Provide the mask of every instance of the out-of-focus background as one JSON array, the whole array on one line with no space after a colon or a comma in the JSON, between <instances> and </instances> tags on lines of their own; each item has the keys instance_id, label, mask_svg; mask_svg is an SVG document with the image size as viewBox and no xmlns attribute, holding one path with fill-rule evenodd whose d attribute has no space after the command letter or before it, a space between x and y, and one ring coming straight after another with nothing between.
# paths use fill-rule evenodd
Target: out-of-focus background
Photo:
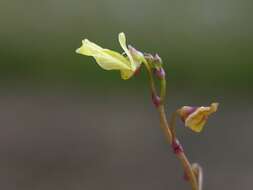
<instances>
[{"instance_id":1,"label":"out-of-focus background","mask_svg":"<svg viewBox=\"0 0 253 190\"><path fill-rule=\"evenodd\" d=\"M129 43L138 49L153 53L158 52L163 59L167 74L169 88L167 106L168 114L182 105L207 105L213 101L217 101L221 103L218 113L211 117L203 133L195 134L183 127L182 123L178 122L178 134L191 161L198 162L203 166L205 174L204 189L209 190L213 189L234 190L238 189L251 190L253 183L252 147L253 117L252 99L253 67L253 22L252 1L248 0L183 0L179 1L167 0L108 0L104 1L94 0L40 0L0 0L0 188L7 190L57 190L79 190L83 189L96 190L105 189L118 190L189 189L189 185L182 179L183 173L181 166L170 150L159 127L158 116L151 103L146 74L143 70L140 76L127 81L120 80L118 72L108 72L99 68L93 59L75 54L75 49L79 47L83 38L88 38L104 47L121 51L117 39L117 34L122 31L126 33Z\"/></svg>"}]
</instances>

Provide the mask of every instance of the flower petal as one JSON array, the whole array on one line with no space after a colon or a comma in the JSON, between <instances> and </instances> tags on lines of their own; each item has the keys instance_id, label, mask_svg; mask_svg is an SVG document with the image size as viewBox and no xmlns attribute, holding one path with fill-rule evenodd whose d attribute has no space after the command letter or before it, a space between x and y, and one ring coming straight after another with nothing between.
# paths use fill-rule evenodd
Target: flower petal
<instances>
[{"instance_id":1,"label":"flower petal","mask_svg":"<svg viewBox=\"0 0 253 190\"><path fill-rule=\"evenodd\" d=\"M219 103L212 103L210 106L209 114L211 114L217 111L218 107L219 107Z\"/></svg>"},{"instance_id":2,"label":"flower petal","mask_svg":"<svg viewBox=\"0 0 253 190\"><path fill-rule=\"evenodd\" d=\"M184 123L185 123L185 126L189 128L195 132L201 132L203 128L203 127L206 123L208 118L208 116L217 111L219 103L213 103L208 107L198 107L184 106L178 111L179 115Z\"/></svg>"},{"instance_id":3,"label":"flower petal","mask_svg":"<svg viewBox=\"0 0 253 190\"><path fill-rule=\"evenodd\" d=\"M127 47L126 42L126 38L124 33L122 32L120 33L119 34L118 39L120 44L122 48L125 52L130 61L131 65L130 66L133 71L135 71L137 67L136 66L133 58L130 52Z\"/></svg>"},{"instance_id":4,"label":"flower petal","mask_svg":"<svg viewBox=\"0 0 253 190\"><path fill-rule=\"evenodd\" d=\"M204 115L200 113L195 113L197 114L193 114L188 117L185 121L185 126L189 128L195 132L201 132L203 128L207 121L208 116Z\"/></svg>"},{"instance_id":5,"label":"flower petal","mask_svg":"<svg viewBox=\"0 0 253 190\"><path fill-rule=\"evenodd\" d=\"M132 77L134 73L132 70L122 70L120 71L121 75L121 78L125 80L126 80Z\"/></svg>"},{"instance_id":6,"label":"flower petal","mask_svg":"<svg viewBox=\"0 0 253 190\"><path fill-rule=\"evenodd\" d=\"M131 67L129 66L129 62L125 57L118 53L114 51L107 49L105 49L95 44L96 43L91 42L87 39L86 39L82 41L82 46L78 49L75 52L83 55L90 56L94 57L97 62L103 69L108 70L131 70Z\"/></svg>"}]
</instances>

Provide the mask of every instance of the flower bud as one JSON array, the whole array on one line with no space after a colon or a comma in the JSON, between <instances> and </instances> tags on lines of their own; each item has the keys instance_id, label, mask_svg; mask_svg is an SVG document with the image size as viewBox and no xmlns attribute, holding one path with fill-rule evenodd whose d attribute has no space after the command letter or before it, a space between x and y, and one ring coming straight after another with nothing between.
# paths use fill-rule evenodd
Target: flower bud
<instances>
[{"instance_id":1,"label":"flower bud","mask_svg":"<svg viewBox=\"0 0 253 190\"><path fill-rule=\"evenodd\" d=\"M144 51L144 57L148 63L151 63L154 58L152 54L149 53L145 53Z\"/></svg>"},{"instance_id":2,"label":"flower bud","mask_svg":"<svg viewBox=\"0 0 253 190\"><path fill-rule=\"evenodd\" d=\"M148 53L144 53L144 56L147 61L153 66L151 67L158 68L156 67L161 67L162 63L162 60L158 54L155 54L155 56L151 55L153 54Z\"/></svg>"},{"instance_id":3,"label":"flower bud","mask_svg":"<svg viewBox=\"0 0 253 190\"><path fill-rule=\"evenodd\" d=\"M160 56L156 53L154 57L154 63L162 64L162 60Z\"/></svg>"},{"instance_id":4,"label":"flower bud","mask_svg":"<svg viewBox=\"0 0 253 190\"><path fill-rule=\"evenodd\" d=\"M161 102L161 100L159 96L158 96L154 93L152 93L152 101L155 106L155 107L159 107Z\"/></svg>"},{"instance_id":5,"label":"flower bud","mask_svg":"<svg viewBox=\"0 0 253 190\"><path fill-rule=\"evenodd\" d=\"M154 74L160 79L164 78L166 74L165 73L164 69L161 67L157 68L154 69Z\"/></svg>"}]
</instances>

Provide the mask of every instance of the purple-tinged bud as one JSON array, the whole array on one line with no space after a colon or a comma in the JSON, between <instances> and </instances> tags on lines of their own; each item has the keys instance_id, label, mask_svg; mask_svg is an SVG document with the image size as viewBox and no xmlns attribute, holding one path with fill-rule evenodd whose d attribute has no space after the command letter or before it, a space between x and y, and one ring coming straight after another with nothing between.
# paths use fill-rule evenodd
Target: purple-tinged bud
<instances>
[{"instance_id":1,"label":"purple-tinged bud","mask_svg":"<svg viewBox=\"0 0 253 190\"><path fill-rule=\"evenodd\" d=\"M179 141L177 139L173 139L171 146L173 150L173 151L175 154L179 154L183 152L183 148Z\"/></svg>"},{"instance_id":2,"label":"purple-tinged bud","mask_svg":"<svg viewBox=\"0 0 253 190\"><path fill-rule=\"evenodd\" d=\"M153 93L152 94L152 101L155 106L155 107L159 107L161 102L161 101L160 97Z\"/></svg>"},{"instance_id":3,"label":"purple-tinged bud","mask_svg":"<svg viewBox=\"0 0 253 190\"><path fill-rule=\"evenodd\" d=\"M155 68L154 70L154 74L160 79L164 78L166 74L163 68L161 67L159 68Z\"/></svg>"}]
</instances>

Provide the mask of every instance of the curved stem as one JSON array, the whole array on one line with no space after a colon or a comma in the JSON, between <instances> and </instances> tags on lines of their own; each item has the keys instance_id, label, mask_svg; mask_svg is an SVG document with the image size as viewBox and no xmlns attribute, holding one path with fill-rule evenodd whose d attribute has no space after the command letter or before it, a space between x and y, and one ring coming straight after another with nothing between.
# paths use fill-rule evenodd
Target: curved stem
<instances>
[{"instance_id":1,"label":"curved stem","mask_svg":"<svg viewBox=\"0 0 253 190\"><path fill-rule=\"evenodd\" d=\"M165 76L161 79L160 94L160 103L158 107L158 111L160 116L160 121L161 125L160 125L163 131L168 142L172 145L173 142L176 138L173 134L171 130L171 128L167 120L165 111L164 106L165 99L166 93L166 81ZM193 171L191 165L183 151L180 151L180 152L176 154L181 163L182 164L187 176L189 179L192 189L193 190L200 190L198 187L198 183L196 177L196 176ZM144 61L144 65L146 66L148 73L151 90L153 95L157 96L157 94L153 77L152 71L149 65L146 61Z\"/></svg>"},{"instance_id":2,"label":"curved stem","mask_svg":"<svg viewBox=\"0 0 253 190\"><path fill-rule=\"evenodd\" d=\"M202 168L199 164L195 163L193 165L192 163L192 168L194 172L198 179L198 186L199 190L202 190L203 186L203 172Z\"/></svg>"}]
</instances>

